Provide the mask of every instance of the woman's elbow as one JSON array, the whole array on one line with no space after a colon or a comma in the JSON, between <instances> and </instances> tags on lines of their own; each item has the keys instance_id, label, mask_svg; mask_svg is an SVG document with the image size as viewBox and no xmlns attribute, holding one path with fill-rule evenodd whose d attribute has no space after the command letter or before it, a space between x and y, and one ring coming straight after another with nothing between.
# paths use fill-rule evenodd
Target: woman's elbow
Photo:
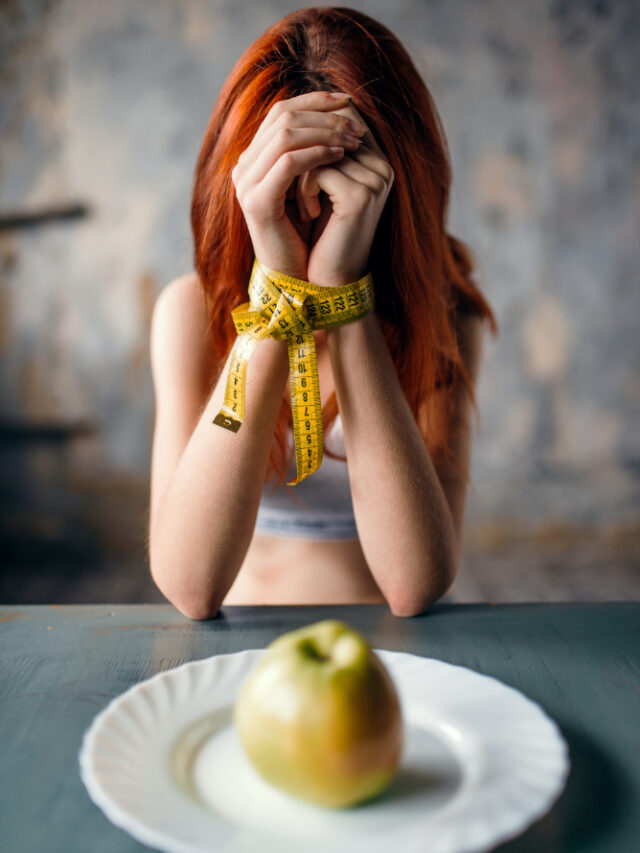
<instances>
[{"instance_id":1,"label":"woman's elbow","mask_svg":"<svg viewBox=\"0 0 640 853\"><path fill-rule=\"evenodd\" d=\"M193 621L205 621L213 619L217 617L220 604L217 600L211 599L203 595L193 596L175 594L171 595L161 589L161 591L175 608L184 616Z\"/></svg>"},{"instance_id":2,"label":"woman's elbow","mask_svg":"<svg viewBox=\"0 0 640 853\"><path fill-rule=\"evenodd\" d=\"M456 573L452 571L446 575L438 585L433 587L425 594L421 595L417 593L411 594L403 590L394 595L389 597L388 602L392 614L397 617L410 618L424 614L428 609L445 595L453 584Z\"/></svg>"},{"instance_id":3,"label":"woman's elbow","mask_svg":"<svg viewBox=\"0 0 640 853\"><path fill-rule=\"evenodd\" d=\"M388 603L393 616L401 618L411 618L420 615L426 611L432 602L424 606L419 606L414 602L393 601Z\"/></svg>"},{"instance_id":4,"label":"woman's elbow","mask_svg":"<svg viewBox=\"0 0 640 853\"><path fill-rule=\"evenodd\" d=\"M171 576L161 571L157 562L150 560L150 574L157 588L180 613L189 619L195 621L206 621L216 617L221 603L219 597L201 590L191 591L176 586L166 579Z\"/></svg>"},{"instance_id":5,"label":"woman's elbow","mask_svg":"<svg viewBox=\"0 0 640 853\"><path fill-rule=\"evenodd\" d=\"M199 599L198 601L181 603L176 602L172 602L181 614L193 621L208 621L217 617L219 608L217 604L209 604Z\"/></svg>"}]
</instances>

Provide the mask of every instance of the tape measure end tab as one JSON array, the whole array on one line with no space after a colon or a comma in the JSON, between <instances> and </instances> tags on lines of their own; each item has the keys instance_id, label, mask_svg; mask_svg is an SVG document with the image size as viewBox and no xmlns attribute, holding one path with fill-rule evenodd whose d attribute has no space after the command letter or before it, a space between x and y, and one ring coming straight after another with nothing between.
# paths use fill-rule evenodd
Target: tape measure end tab
<instances>
[{"instance_id":1,"label":"tape measure end tab","mask_svg":"<svg viewBox=\"0 0 640 853\"><path fill-rule=\"evenodd\" d=\"M234 433L237 433L242 423L243 422L227 415L220 411L213 420L212 423L220 426Z\"/></svg>"}]
</instances>

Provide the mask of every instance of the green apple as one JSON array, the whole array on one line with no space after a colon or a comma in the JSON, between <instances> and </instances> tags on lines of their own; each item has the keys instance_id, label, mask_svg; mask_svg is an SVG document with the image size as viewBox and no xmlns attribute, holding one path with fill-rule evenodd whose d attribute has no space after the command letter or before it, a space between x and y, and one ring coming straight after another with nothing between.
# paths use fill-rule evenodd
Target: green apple
<instances>
[{"instance_id":1,"label":"green apple","mask_svg":"<svg viewBox=\"0 0 640 853\"><path fill-rule=\"evenodd\" d=\"M404 734L400 702L393 682L385 666L361 635L342 621L329 619L308 625L280 636L270 643L262 659L246 677L234 704L233 721L244 749L259 774L270 783L291 795L327 808L344 808L374 797L387 787L397 771L403 747Z\"/></svg>"}]
</instances>

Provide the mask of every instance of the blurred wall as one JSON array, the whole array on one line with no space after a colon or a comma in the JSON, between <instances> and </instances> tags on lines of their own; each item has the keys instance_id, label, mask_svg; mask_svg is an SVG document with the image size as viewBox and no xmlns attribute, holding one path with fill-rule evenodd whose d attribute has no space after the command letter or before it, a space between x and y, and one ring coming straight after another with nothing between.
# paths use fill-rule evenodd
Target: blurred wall
<instances>
[{"instance_id":1,"label":"blurred wall","mask_svg":"<svg viewBox=\"0 0 640 853\"><path fill-rule=\"evenodd\" d=\"M46 554L75 540L81 556L107 549L118 557L142 553L154 411L148 352L149 321L155 297L170 279L192 268L189 205L192 174L203 130L221 85L244 48L278 18L304 4L223 0L110 0L9 0L0 7L0 380L3 535L11 553ZM478 391L481 420L474 439L471 491L467 503L467 529L505 537L542 524L605 530L636 524L640 496L638 236L640 232L639 6L632 2L485 2L400 0L391 5L379 1L351 4L387 24L405 44L434 95L449 140L454 176L449 230L466 241L476 256L478 281L498 317L500 337L487 337Z\"/></svg>"}]
</instances>

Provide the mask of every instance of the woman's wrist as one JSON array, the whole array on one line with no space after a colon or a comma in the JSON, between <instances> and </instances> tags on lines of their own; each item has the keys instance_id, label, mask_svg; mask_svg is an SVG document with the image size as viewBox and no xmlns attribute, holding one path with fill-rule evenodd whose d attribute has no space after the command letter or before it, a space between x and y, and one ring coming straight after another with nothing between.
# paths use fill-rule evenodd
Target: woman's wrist
<instances>
[{"instance_id":1,"label":"woman's wrist","mask_svg":"<svg viewBox=\"0 0 640 853\"><path fill-rule=\"evenodd\" d=\"M316 272L311 266L308 271L308 281L318 285L330 287L338 287L348 285L360 280L367 273L367 268L360 264L354 264L351 268L345 267L333 270L324 268Z\"/></svg>"}]
</instances>

